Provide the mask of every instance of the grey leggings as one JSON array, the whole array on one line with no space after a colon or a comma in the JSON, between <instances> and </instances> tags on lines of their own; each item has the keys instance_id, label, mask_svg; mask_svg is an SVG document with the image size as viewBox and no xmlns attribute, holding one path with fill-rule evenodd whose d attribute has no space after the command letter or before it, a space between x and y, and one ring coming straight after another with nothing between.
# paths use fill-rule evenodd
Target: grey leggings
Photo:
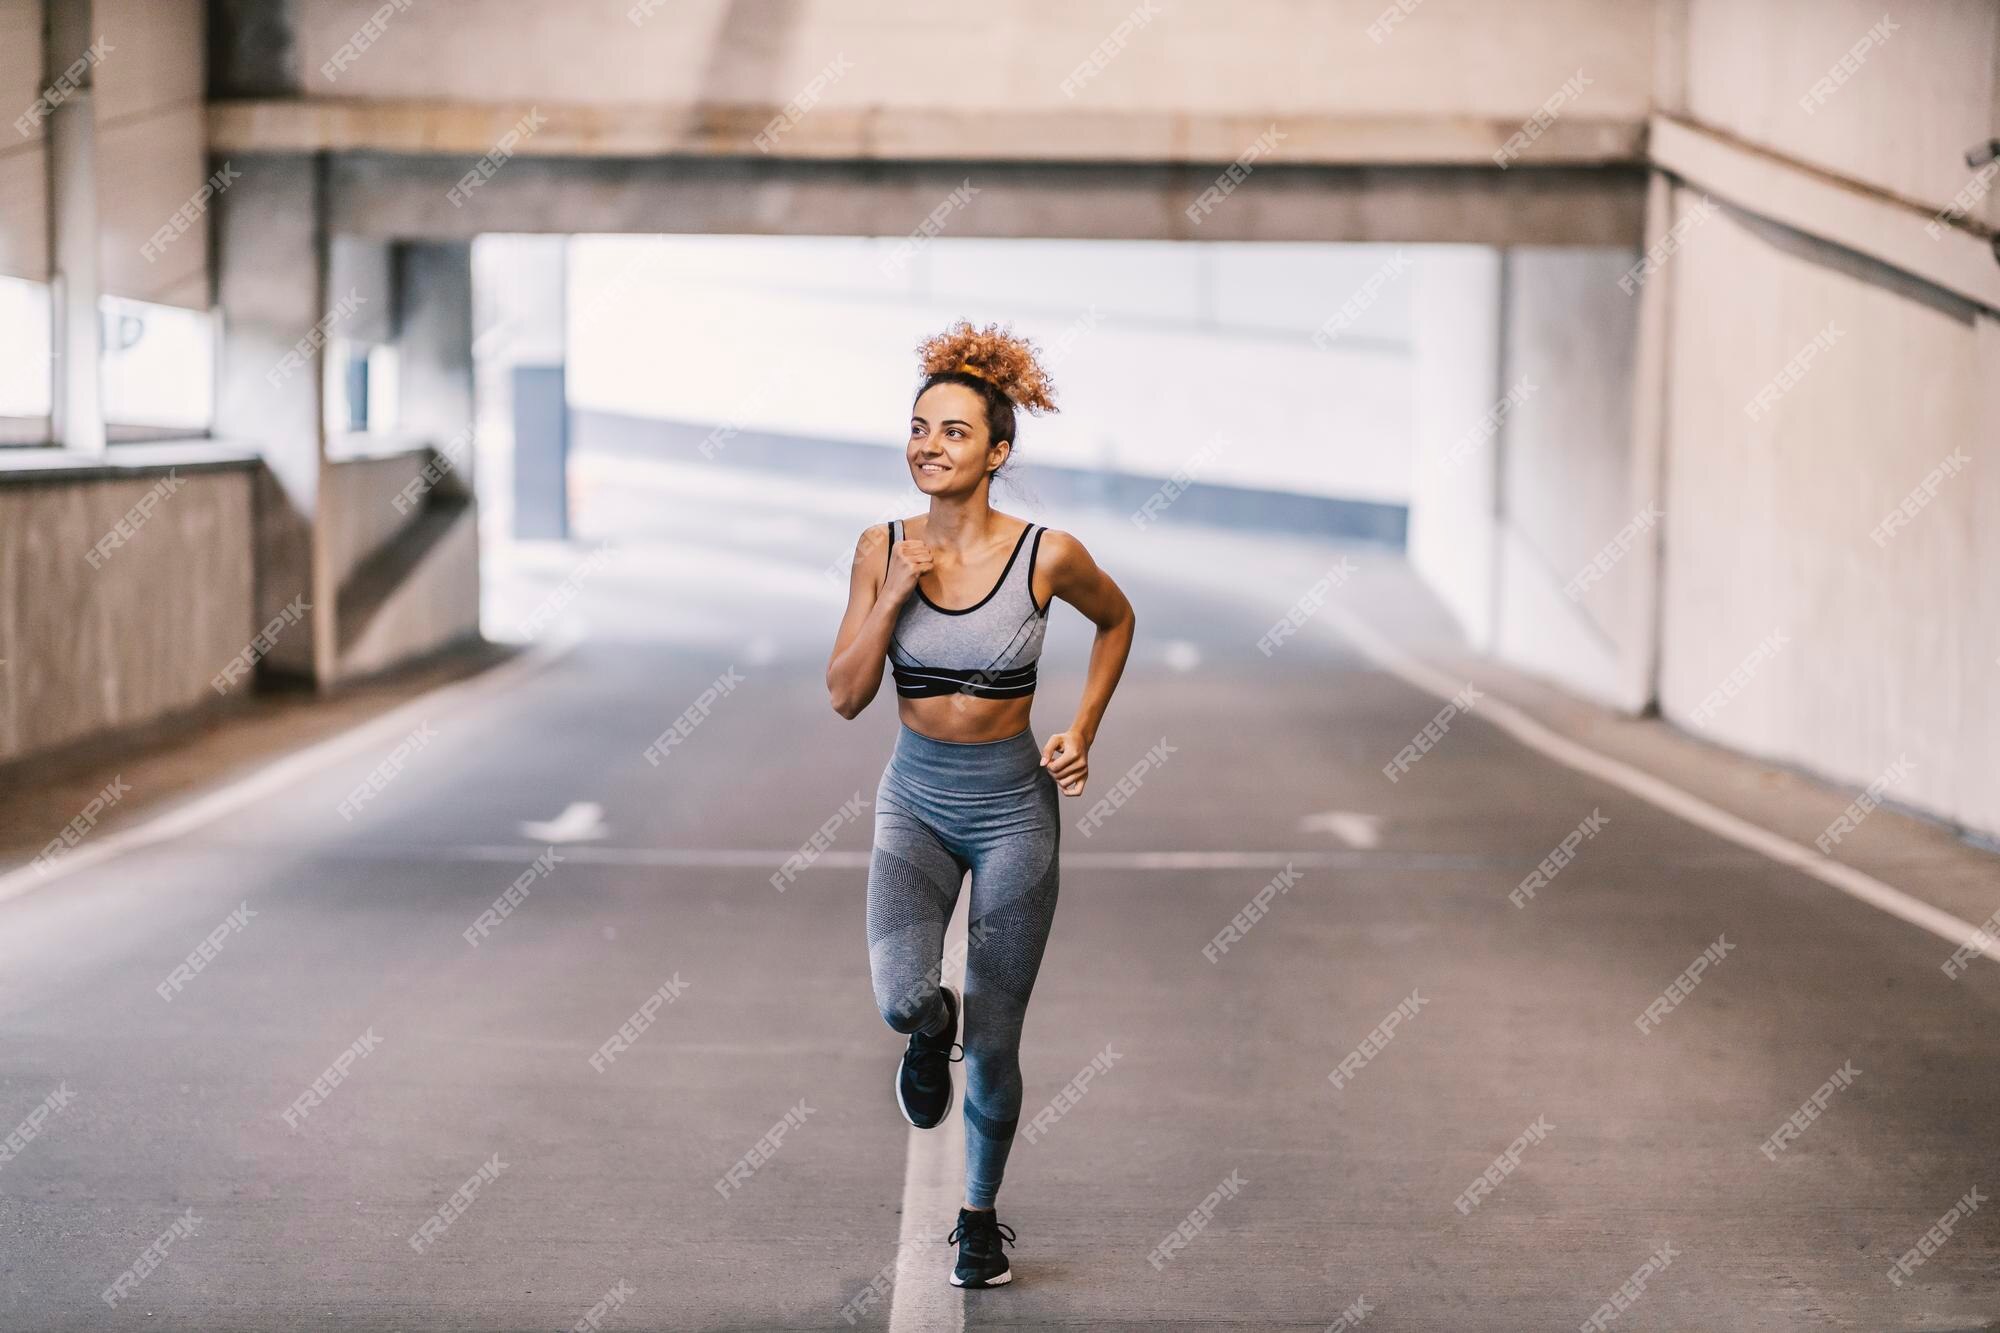
<instances>
[{"instance_id":1,"label":"grey leggings","mask_svg":"<svg viewBox=\"0 0 2000 1333\"><path fill-rule=\"evenodd\" d=\"M976 1207L993 1207L1020 1114L1023 1087L1017 1053L1025 1012L1046 944L1057 899L1058 793L1029 730L995 742L957 743L928 738L903 726L876 794L874 842L867 892L867 935L874 995L885 1021L900 1034L935 1029L945 1017L940 990L944 931L968 869L971 877L963 1023L966 1081L967 1202Z\"/></svg>"}]
</instances>

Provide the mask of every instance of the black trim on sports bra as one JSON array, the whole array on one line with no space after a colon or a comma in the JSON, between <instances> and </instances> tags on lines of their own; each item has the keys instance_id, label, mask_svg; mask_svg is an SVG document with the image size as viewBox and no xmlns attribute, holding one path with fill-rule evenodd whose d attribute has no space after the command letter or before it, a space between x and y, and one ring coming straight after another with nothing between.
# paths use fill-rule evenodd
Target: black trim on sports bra
<instances>
[{"instance_id":1,"label":"black trim on sports bra","mask_svg":"<svg viewBox=\"0 0 2000 1333\"><path fill-rule=\"evenodd\" d=\"M1033 585L1035 563L1038 556L1039 546L1043 534L1047 531L1047 527L1041 527L1036 530L1035 539L1030 549L1030 559L1028 569L1028 589L1031 605L1038 614L1046 614L1048 606L1036 603ZM1052 603L1053 591L1050 598Z\"/></svg>"},{"instance_id":2,"label":"black trim on sports bra","mask_svg":"<svg viewBox=\"0 0 2000 1333\"><path fill-rule=\"evenodd\" d=\"M925 666L905 666L892 660L891 669L898 696L909 698L922 698L961 694L982 698L1003 699L1025 697L1036 692L1037 664L1031 663L1019 668L1000 670L962 670Z\"/></svg>"},{"instance_id":3,"label":"black trim on sports bra","mask_svg":"<svg viewBox=\"0 0 2000 1333\"><path fill-rule=\"evenodd\" d=\"M886 529L889 538L886 544L884 576L885 581L893 566L893 556L896 539L897 520L889 520Z\"/></svg>"},{"instance_id":4,"label":"black trim on sports bra","mask_svg":"<svg viewBox=\"0 0 2000 1333\"><path fill-rule=\"evenodd\" d=\"M1030 532L1034 530L1036 525L1029 523L1024 527L1006 564L989 592L976 603L968 607L955 609L940 607L925 594L919 581L916 590L923 603L943 615L964 615L979 609L988 603L1004 584ZM1034 600L1030 589L1030 601Z\"/></svg>"}]
</instances>

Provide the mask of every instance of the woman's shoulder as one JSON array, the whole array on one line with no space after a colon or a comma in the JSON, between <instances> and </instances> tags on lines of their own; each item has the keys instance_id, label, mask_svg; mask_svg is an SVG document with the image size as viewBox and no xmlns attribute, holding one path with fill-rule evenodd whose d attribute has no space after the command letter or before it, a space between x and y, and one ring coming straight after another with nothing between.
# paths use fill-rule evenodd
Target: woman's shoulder
<instances>
[{"instance_id":1,"label":"woman's shoulder","mask_svg":"<svg viewBox=\"0 0 2000 1333\"><path fill-rule=\"evenodd\" d=\"M1066 530L1043 526L1038 538L1040 559L1044 561L1064 562L1088 554L1080 540Z\"/></svg>"},{"instance_id":2,"label":"woman's shoulder","mask_svg":"<svg viewBox=\"0 0 2000 1333\"><path fill-rule=\"evenodd\" d=\"M887 558L887 550L890 544L890 523L885 521L867 526L857 539L853 560L854 568L858 571L874 562L878 576L885 570Z\"/></svg>"}]
</instances>

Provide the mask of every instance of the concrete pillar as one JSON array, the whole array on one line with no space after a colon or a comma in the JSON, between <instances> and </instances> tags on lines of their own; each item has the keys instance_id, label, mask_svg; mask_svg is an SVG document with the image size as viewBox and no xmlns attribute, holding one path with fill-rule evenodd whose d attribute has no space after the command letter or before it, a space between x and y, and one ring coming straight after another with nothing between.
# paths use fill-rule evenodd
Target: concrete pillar
<instances>
[{"instance_id":1,"label":"concrete pillar","mask_svg":"<svg viewBox=\"0 0 2000 1333\"><path fill-rule=\"evenodd\" d=\"M101 394L99 228L97 203L92 0L48 0L45 11L43 62L44 86L75 86L55 108L46 121L50 254L52 281L53 349L52 438L66 449L100 455L107 446Z\"/></svg>"},{"instance_id":2,"label":"concrete pillar","mask_svg":"<svg viewBox=\"0 0 2000 1333\"><path fill-rule=\"evenodd\" d=\"M265 624L297 597L305 596L313 609L305 621L285 629L259 667L265 676L319 683L331 680L334 663L334 593L320 546L316 520L325 466L322 346L328 269L323 164L315 158L293 155L234 156L241 178L217 198L215 209L217 300L224 312L218 363L216 434L259 449L267 466L258 491L256 623Z\"/></svg>"},{"instance_id":3,"label":"concrete pillar","mask_svg":"<svg viewBox=\"0 0 2000 1333\"><path fill-rule=\"evenodd\" d=\"M1457 619L1470 645L1616 707L1638 710L1648 697L1635 681L1649 659L1657 585L1658 420L1634 408L1634 362L1646 354L1656 375L1660 351L1635 351L1642 305L1619 284L1638 254L1618 247L1539 247L1508 250L1449 248L1425 254L1415 312L1419 463L1412 490L1408 546L1411 562ZM1652 439L1651 453L1634 449L1634 430ZM1637 391L1657 408L1657 383Z\"/></svg>"},{"instance_id":4,"label":"concrete pillar","mask_svg":"<svg viewBox=\"0 0 2000 1333\"><path fill-rule=\"evenodd\" d=\"M1636 341L1632 373L1630 507L1634 513L1657 510L1665 500L1665 449L1673 284L1670 275L1658 274L1637 289ZM1638 714L1657 710L1659 690L1664 523L1645 532L1629 555L1630 573L1622 615L1617 691L1623 704ZM1654 104L1657 112L1668 115L1686 114L1689 0L1654 0ZM1655 170L1649 176L1640 254L1665 238L1676 219L1675 188L1670 178Z\"/></svg>"},{"instance_id":5,"label":"concrete pillar","mask_svg":"<svg viewBox=\"0 0 2000 1333\"><path fill-rule=\"evenodd\" d=\"M1494 640L1495 586L1500 426L1495 406L1506 399L1499 361L1502 308L1502 266L1499 252L1486 246L1427 247L1419 263L1413 317L1416 359L1414 382L1418 413L1418 464L1412 486L1408 534L1410 561L1449 609L1473 646L1485 650Z\"/></svg>"},{"instance_id":6,"label":"concrete pillar","mask_svg":"<svg viewBox=\"0 0 2000 1333\"><path fill-rule=\"evenodd\" d=\"M1617 708L1637 707L1621 690L1626 609L1638 594L1634 546L1657 537L1659 517L1633 507L1631 474L1632 387L1637 301L1619 283L1638 258L1633 250L1609 247L1523 247L1505 253L1506 320L1502 335L1502 380L1519 400L1501 429L1502 475L1499 514L1495 654Z\"/></svg>"},{"instance_id":7,"label":"concrete pillar","mask_svg":"<svg viewBox=\"0 0 2000 1333\"><path fill-rule=\"evenodd\" d=\"M1638 307L1632 390L1630 500L1632 512L1650 512L1664 506L1666 491L1665 468L1673 293L1672 274L1656 273L1637 290ZM1620 662L1620 691L1627 706L1637 713L1655 710L1659 692L1664 522L1647 530L1630 553L1631 573L1626 589L1622 638L1626 648ZM1643 253L1668 235L1676 219L1676 191L1671 179L1656 171L1650 179Z\"/></svg>"},{"instance_id":8,"label":"concrete pillar","mask_svg":"<svg viewBox=\"0 0 2000 1333\"><path fill-rule=\"evenodd\" d=\"M568 326L573 318L581 327L600 317L600 309L589 305L569 310L569 257L566 237L508 235L481 238L475 263L475 296L482 329L476 354L484 379L486 417L481 428L495 444L483 457L489 468L481 480L482 517L490 534L557 539L567 532L563 468L567 453L566 363Z\"/></svg>"},{"instance_id":9,"label":"concrete pillar","mask_svg":"<svg viewBox=\"0 0 2000 1333\"><path fill-rule=\"evenodd\" d=\"M471 243L465 242L399 244L395 260L400 395L398 433L442 449L458 440L474 419L474 387ZM468 485L473 454L468 440L454 451L454 471Z\"/></svg>"}]
</instances>

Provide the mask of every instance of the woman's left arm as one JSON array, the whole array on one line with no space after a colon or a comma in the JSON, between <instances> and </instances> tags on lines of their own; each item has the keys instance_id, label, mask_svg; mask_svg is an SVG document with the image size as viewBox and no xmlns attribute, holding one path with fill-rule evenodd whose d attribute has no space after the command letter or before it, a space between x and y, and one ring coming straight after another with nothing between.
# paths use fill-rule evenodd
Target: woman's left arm
<instances>
[{"instance_id":1,"label":"woman's left arm","mask_svg":"<svg viewBox=\"0 0 2000 1333\"><path fill-rule=\"evenodd\" d=\"M1085 687L1070 728L1051 735L1042 747L1042 760L1065 795L1081 795L1088 772L1088 751L1122 673L1134 638L1135 616L1130 603L1116 583L1100 569L1082 544L1068 534L1050 529L1042 534L1037 573L1047 573L1051 599L1060 598L1074 606L1096 626Z\"/></svg>"}]
</instances>

